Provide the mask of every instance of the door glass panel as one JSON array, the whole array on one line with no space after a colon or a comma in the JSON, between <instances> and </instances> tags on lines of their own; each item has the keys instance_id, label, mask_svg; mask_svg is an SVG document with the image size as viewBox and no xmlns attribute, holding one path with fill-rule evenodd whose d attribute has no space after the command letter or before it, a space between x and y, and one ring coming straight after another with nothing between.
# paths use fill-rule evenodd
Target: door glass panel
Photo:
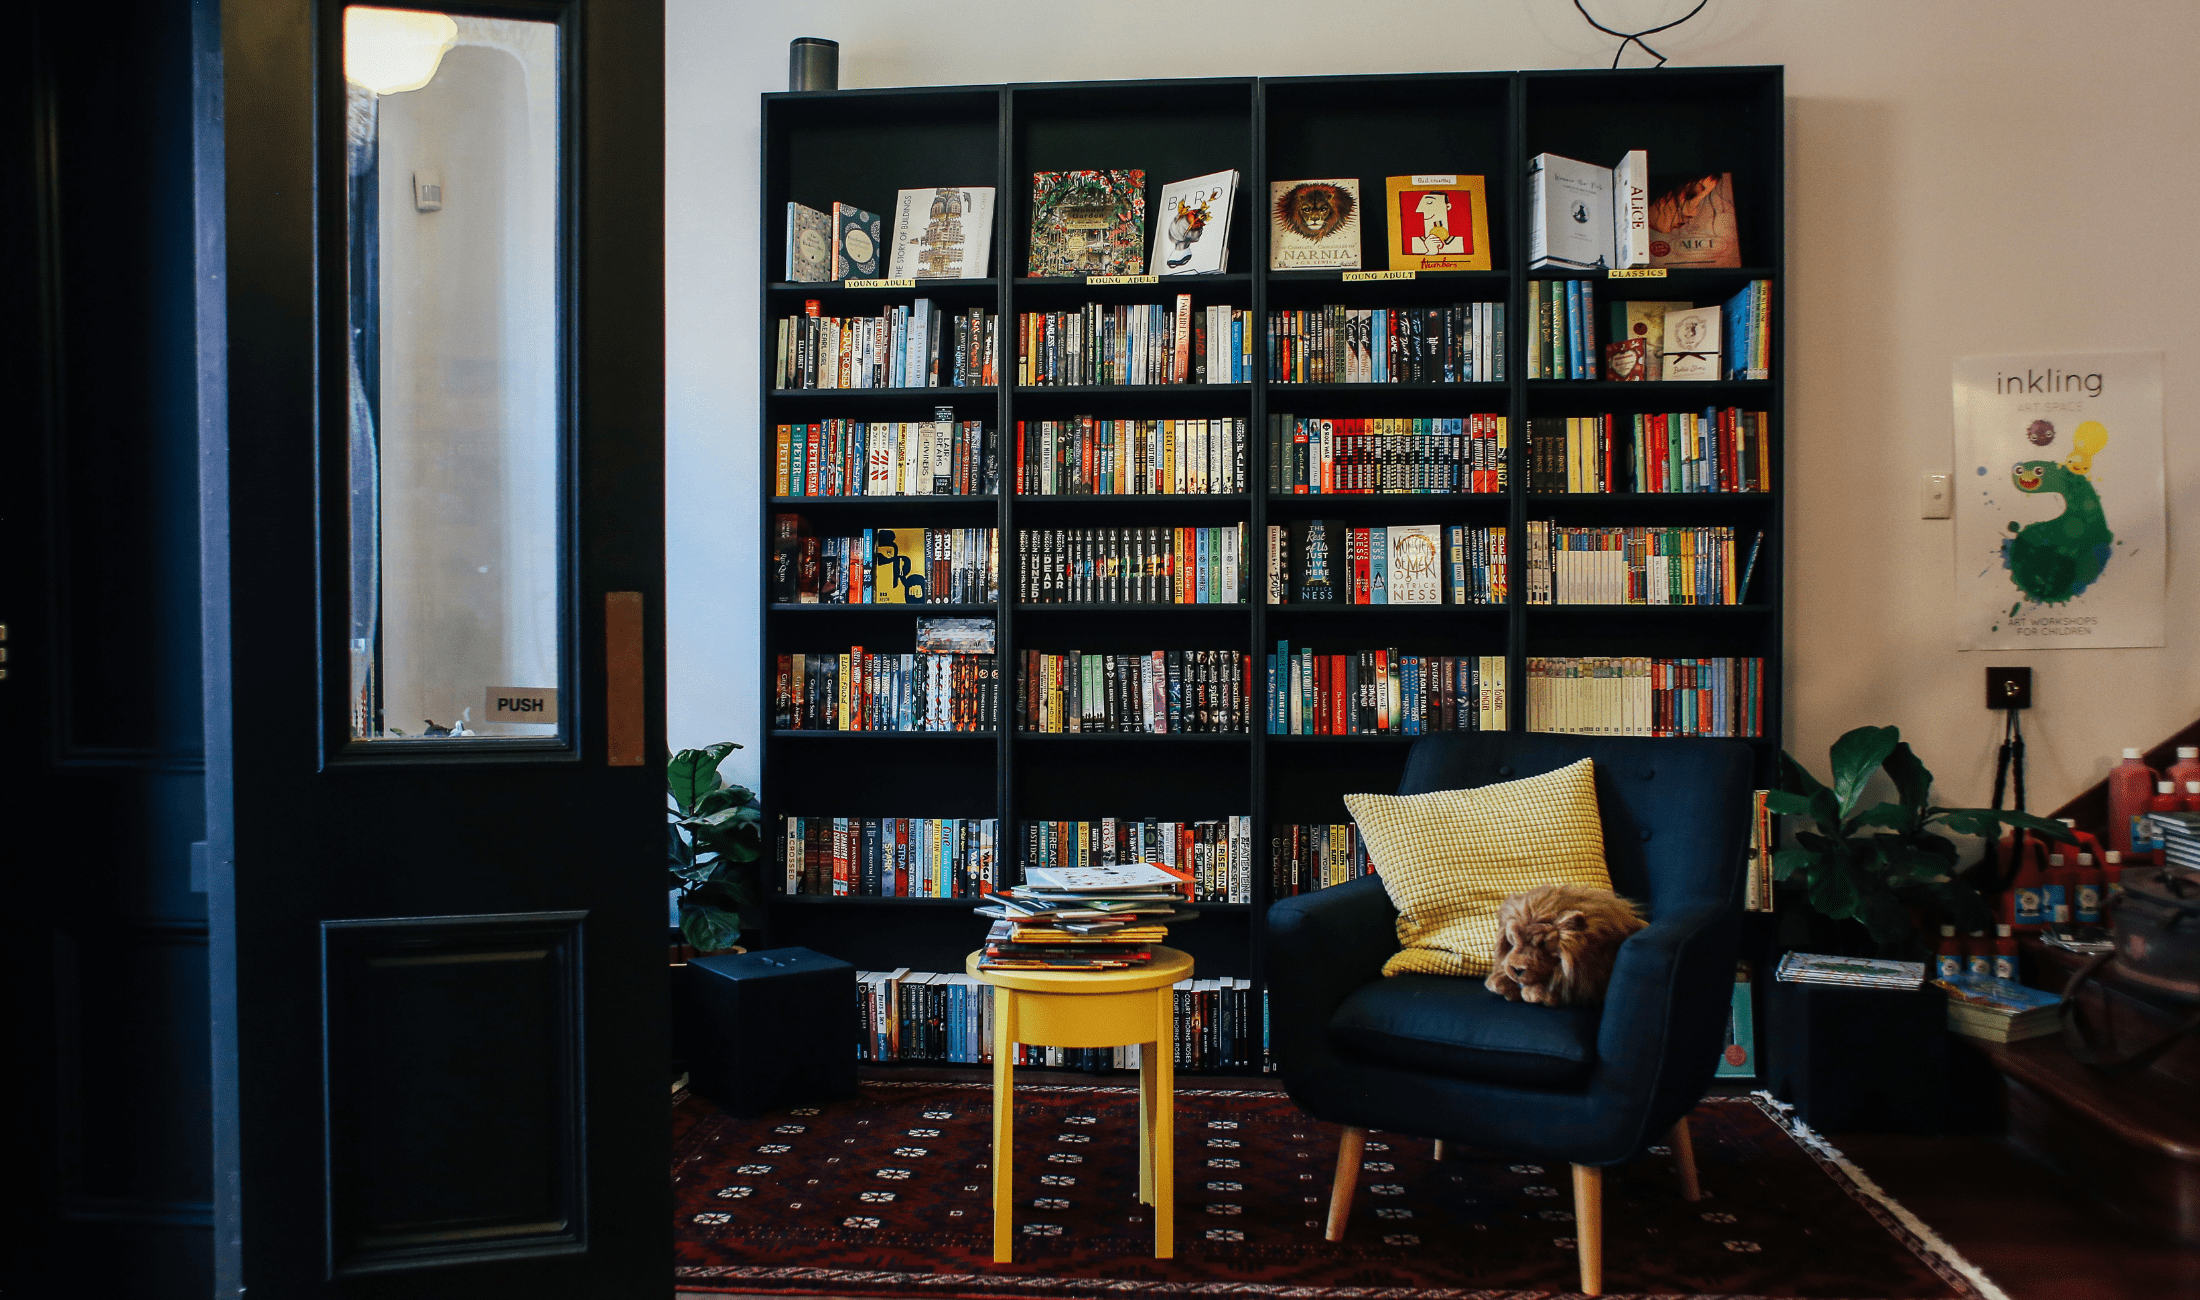
<instances>
[{"instance_id":1,"label":"door glass panel","mask_svg":"<svg viewBox=\"0 0 2200 1300\"><path fill-rule=\"evenodd\" d=\"M558 269L560 128L558 27L552 23L354 5L345 9L344 52L348 102L350 419L350 729L354 740L397 743L454 737L543 737L560 735L561 446Z\"/></svg>"}]
</instances>

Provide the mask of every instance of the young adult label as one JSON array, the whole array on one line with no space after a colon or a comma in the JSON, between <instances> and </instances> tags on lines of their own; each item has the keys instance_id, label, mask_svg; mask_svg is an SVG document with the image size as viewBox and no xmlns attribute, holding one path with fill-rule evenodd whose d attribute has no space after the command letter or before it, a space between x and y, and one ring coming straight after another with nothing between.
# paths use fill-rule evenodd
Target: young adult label
<instances>
[{"instance_id":1,"label":"young adult label","mask_svg":"<svg viewBox=\"0 0 2200 1300\"><path fill-rule=\"evenodd\" d=\"M1088 285L1150 285L1157 284L1160 278L1156 275L1146 274L1144 275L1090 275L1085 277L1083 282Z\"/></svg>"},{"instance_id":2,"label":"young adult label","mask_svg":"<svg viewBox=\"0 0 2200 1300\"><path fill-rule=\"evenodd\" d=\"M1341 273L1342 282L1403 281L1414 280L1418 274L1415 270L1385 270L1381 271L1345 271Z\"/></svg>"},{"instance_id":3,"label":"young adult label","mask_svg":"<svg viewBox=\"0 0 2200 1300\"><path fill-rule=\"evenodd\" d=\"M513 723L554 723L558 721L557 691L553 689L494 686L487 689L483 714L483 721Z\"/></svg>"},{"instance_id":4,"label":"young adult label","mask_svg":"<svg viewBox=\"0 0 2200 1300\"><path fill-rule=\"evenodd\" d=\"M849 289L915 289L917 282L913 279L849 279L843 281L843 287Z\"/></svg>"}]
</instances>

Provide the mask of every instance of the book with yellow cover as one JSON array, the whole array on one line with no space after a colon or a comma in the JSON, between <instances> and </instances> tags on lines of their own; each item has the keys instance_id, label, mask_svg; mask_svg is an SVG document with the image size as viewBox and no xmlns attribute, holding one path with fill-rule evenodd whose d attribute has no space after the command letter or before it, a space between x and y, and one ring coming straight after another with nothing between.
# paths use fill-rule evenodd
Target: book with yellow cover
<instances>
[{"instance_id":1,"label":"book with yellow cover","mask_svg":"<svg viewBox=\"0 0 2200 1300\"><path fill-rule=\"evenodd\" d=\"M1389 270L1492 270L1485 178L1477 175L1418 174L1386 178L1389 238Z\"/></svg>"}]
</instances>

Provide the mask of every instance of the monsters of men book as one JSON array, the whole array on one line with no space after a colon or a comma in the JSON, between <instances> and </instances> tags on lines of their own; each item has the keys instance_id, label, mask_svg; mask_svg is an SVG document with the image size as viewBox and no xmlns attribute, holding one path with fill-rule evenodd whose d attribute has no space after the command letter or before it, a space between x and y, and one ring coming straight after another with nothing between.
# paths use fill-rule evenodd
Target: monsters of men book
<instances>
[{"instance_id":1,"label":"monsters of men book","mask_svg":"<svg viewBox=\"0 0 2200 1300\"><path fill-rule=\"evenodd\" d=\"M832 279L831 267L833 239L832 220L826 213L795 202L788 202L785 277L788 282L823 282Z\"/></svg>"},{"instance_id":2,"label":"monsters of men book","mask_svg":"<svg viewBox=\"0 0 2200 1300\"><path fill-rule=\"evenodd\" d=\"M1036 277L1143 274L1146 253L1144 171L1134 170L1087 170L1035 173L1033 179L1032 222L1027 274Z\"/></svg>"},{"instance_id":3,"label":"monsters of men book","mask_svg":"<svg viewBox=\"0 0 2200 1300\"><path fill-rule=\"evenodd\" d=\"M1357 269L1361 264L1361 228L1357 179L1318 179L1272 182L1270 200L1270 270Z\"/></svg>"},{"instance_id":4,"label":"monsters of men book","mask_svg":"<svg viewBox=\"0 0 2200 1300\"><path fill-rule=\"evenodd\" d=\"M881 218L848 204L834 202L832 221L835 236L831 278L836 280L880 278Z\"/></svg>"},{"instance_id":5,"label":"monsters of men book","mask_svg":"<svg viewBox=\"0 0 2200 1300\"><path fill-rule=\"evenodd\" d=\"M1423 174L1386 177L1389 229L1388 270L1492 270L1484 176Z\"/></svg>"},{"instance_id":6,"label":"monsters of men book","mask_svg":"<svg viewBox=\"0 0 2200 1300\"><path fill-rule=\"evenodd\" d=\"M938 187L899 190L896 200L888 279L983 279L989 274L995 191L992 187Z\"/></svg>"}]
</instances>

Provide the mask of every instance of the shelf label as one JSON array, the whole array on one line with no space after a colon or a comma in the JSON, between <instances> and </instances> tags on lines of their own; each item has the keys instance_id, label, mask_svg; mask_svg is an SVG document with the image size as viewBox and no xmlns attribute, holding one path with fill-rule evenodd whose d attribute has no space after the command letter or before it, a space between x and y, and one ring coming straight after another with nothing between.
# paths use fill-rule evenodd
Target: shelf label
<instances>
[{"instance_id":1,"label":"shelf label","mask_svg":"<svg viewBox=\"0 0 2200 1300\"><path fill-rule=\"evenodd\" d=\"M1151 274L1144 275L1086 275L1083 282L1088 285L1151 285L1158 284L1159 276Z\"/></svg>"},{"instance_id":2,"label":"shelf label","mask_svg":"<svg viewBox=\"0 0 2200 1300\"><path fill-rule=\"evenodd\" d=\"M843 287L847 289L914 289L917 282L913 279L848 279L843 281Z\"/></svg>"},{"instance_id":3,"label":"shelf label","mask_svg":"<svg viewBox=\"0 0 2200 1300\"><path fill-rule=\"evenodd\" d=\"M1658 279L1667 278L1667 268L1659 267L1649 268L1615 268L1608 271L1608 279Z\"/></svg>"},{"instance_id":4,"label":"shelf label","mask_svg":"<svg viewBox=\"0 0 2200 1300\"><path fill-rule=\"evenodd\" d=\"M1409 281L1416 279L1418 273L1413 270L1400 270L1366 271L1344 271L1341 275L1342 282Z\"/></svg>"}]
</instances>

